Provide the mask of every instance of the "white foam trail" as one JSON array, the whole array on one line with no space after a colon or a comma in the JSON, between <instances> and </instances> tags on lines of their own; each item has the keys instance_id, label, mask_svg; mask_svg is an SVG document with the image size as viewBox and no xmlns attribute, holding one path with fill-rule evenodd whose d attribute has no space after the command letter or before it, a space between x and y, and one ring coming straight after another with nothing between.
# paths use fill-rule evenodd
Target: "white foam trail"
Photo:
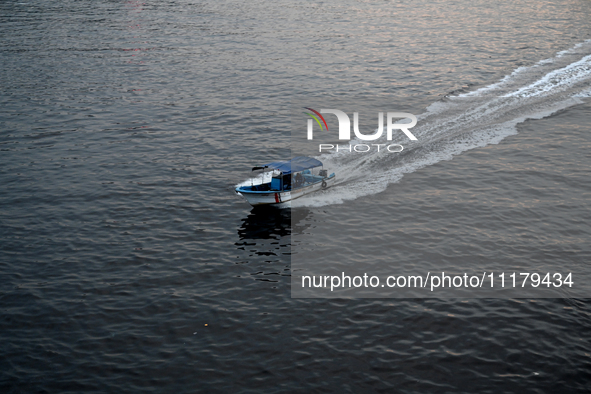
<instances>
[{"instance_id":1,"label":"white foam trail","mask_svg":"<svg viewBox=\"0 0 591 394\"><path fill-rule=\"evenodd\" d=\"M573 97L578 98L591 98L591 90L587 90L589 91L584 91L574 95Z\"/></svg>"},{"instance_id":2,"label":"white foam trail","mask_svg":"<svg viewBox=\"0 0 591 394\"><path fill-rule=\"evenodd\" d=\"M504 77L498 82L479 89L475 91L470 92L459 95L459 97L464 97L479 96L487 92L493 91L497 89L506 85L511 79L516 77L519 74L528 70L528 67L521 66L514 70L511 74Z\"/></svg>"},{"instance_id":3,"label":"white foam trail","mask_svg":"<svg viewBox=\"0 0 591 394\"><path fill-rule=\"evenodd\" d=\"M505 96L506 97L514 96L523 97L531 97L555 90L570 86L572 84L587 78L591 75L591 55L589 55L578 61L560 69L550 72L534 83L528 86L522 88Z\"/></svg>"},{"instance_id":4,"label":"white foam trail","mask_svg":"<svg viewBox=\"0 0 591 394\"><path fill-rule=\"evenodd\" d=\"M335 204L382 192L391 184L397 182L406 174L444 160L451 160L454 156L471 149L499 143L506 137L517 133L516 125L528 119L540 119L581 102L581 98L591 97L591 39L559 53L553 58L543 60L529 67L519 67L510 74L497 82L469 93L446 98L432 104L418 117L419 121L413 132L418 138L418 142L410 142L403 136L391 142L403 144L406 150L398 155L380 152L360 153L344 151L320 156L325 168L336 173L338 183L329 189L303 197L292 202L292 207L316 207ZM372 141L377 144L387 141Z\"/></svg>"},{"instance_id":5,"label":"white foam trail","mask_svg":"<svg viewBox=\"0 0 591 394\"><path fill-rule=\"evenodd\" d=\"M577 44L572 47L572 48L558 52L556 56L556 58L560 58L566 55L574 53L579 49L587 44L591 43L591 39L589 39Z\"/></svg>"}]
</instances>

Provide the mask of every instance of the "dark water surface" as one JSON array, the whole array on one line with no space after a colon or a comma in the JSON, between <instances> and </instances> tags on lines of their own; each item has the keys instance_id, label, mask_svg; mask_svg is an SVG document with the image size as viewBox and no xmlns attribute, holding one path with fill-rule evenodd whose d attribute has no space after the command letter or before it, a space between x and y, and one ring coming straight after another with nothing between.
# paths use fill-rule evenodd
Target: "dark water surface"
<instances>
[{"instance_id":1,"label":"dark water surface","mask_svg":"<svg viewBox=\"0 0 591 394\"><path fill-rule=\"evenodd\" d=\"M587 63L559 95L563 73L542 87L553 94L502 114L523 113L538 120L517 121L486 140L474 129L471 136L444 135L450 146L469 141L469 149L453 151L442 145L432 145L437 155L407 156L408 165L365 194L310 202L291 210L255 212L233 192L233 186L248 176L248 167L290 155L289 103L295 98L370 95L381 98L408 96L427 114L448 95L470 94L517 73L507 84L519 92L541 78L532 67L547 58L565 68L589 55L591 3L583 0L494 2L486 1L385 2L381 1L270 2L252 1L25 1L0 3L0 391L10 393L61 392L491 392L588 392L591 385L591 309L587 299L341 300L291 298L291 238L341 217L344 230L356 224L346 215L364 204L375 204L383 214L400 213L399 223L377 225L375 232L389 235L407 261L477 261L540 259L543 264L577 263L580 268L589 262L589 118ZM549 118L529 114L530 105L549 110ZM376 167L358 167L361 175L375 173ZM322 243L332 245L330 234L323 234ZM343 250L343 264L355 258ZM400 204L400 189L409 204ZM575 104L566 95L581 97ZM577 48L562 57L556 53Z\"/></svg>"}]
</instances>

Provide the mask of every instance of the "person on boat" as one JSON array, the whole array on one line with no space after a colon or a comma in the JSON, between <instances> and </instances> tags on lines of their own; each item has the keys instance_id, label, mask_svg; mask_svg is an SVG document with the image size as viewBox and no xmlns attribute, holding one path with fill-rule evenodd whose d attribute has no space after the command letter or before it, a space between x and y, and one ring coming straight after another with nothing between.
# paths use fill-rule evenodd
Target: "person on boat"
<instances>
[{"instance_id":1,"label":"person on boat","mask_svg":"<svg viewBox=\"0 0 591 394\"><path fill-rule=\"evenodd\" d=\"M301 173L297 173L295 176L295 185L293 186L297 187L302 186L304 182L304 179Z\"/></svg>"},{"instance_id":2,"label":"person on boat","mask_svg":"<svg viewBox=\"0 0 591 394\"><path fill-rule=\"evenodd\" d=\"M288 174L283 176L283 190L287 190L291 189L291 174Z\"/></svg>"}]
</instances>

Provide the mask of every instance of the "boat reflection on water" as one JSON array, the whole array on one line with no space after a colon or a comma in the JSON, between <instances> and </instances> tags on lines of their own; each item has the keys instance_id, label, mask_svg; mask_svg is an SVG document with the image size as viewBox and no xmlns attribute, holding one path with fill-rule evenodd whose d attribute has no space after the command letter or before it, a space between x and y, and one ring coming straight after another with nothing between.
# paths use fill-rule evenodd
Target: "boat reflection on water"
<instances>
[{"instance_id":1,"label":"boat reflection on water","mask_svg":"<svg viewBox=\"0 0 591 394\"><path fill-rule=\"evenodd\" d=\"M310 215L310 210L301 208L295 209L278 209L270 207L258 207L252 209L246 218L242 219L242 224L237 230L240 240L253 239L278 239L289 236L293 233L298 234L302 233L310 224L299 224Z\"/></svg>"},{"instance_id":2,"label":"boat reflection on water","mask_svg":"<svg viewBox=\"0 0 591 394\"><path fill-rule=\"evenodd\" d=\"M242 223L237 230L239 239L235 244L239 252L237 264L245 265L244 272L237 276L251 278L257 281L278 283L283 280L288 286L291 275L291 263L292 235L302 233L310 226L309 221L305 219L312 213L306 209L279 209L268 207L253 208L246 218L242 219Z\"/></svg>"},{"instance_id":3,"label":"boat reflection on water","mask_svg":"<svg viewBox=\"0 0 591 394\"><path fill-rule=\"evenodd\" d=\"M238 235L241 240L250 239L276 239L291 235L291 209L278 209L262 207L260 208L253 208L246 218L242 219L242 224L238 230Z\"/></svg>"}]
</instances>

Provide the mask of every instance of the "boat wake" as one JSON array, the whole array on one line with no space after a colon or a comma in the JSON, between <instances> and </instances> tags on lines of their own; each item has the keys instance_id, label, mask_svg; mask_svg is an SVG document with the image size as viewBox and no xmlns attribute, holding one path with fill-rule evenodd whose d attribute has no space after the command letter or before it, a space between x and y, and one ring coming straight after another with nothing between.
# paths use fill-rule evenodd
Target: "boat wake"
<instances>
[{"instance_id":1,"label":"boat wake","mask_svg":"<svg viewBox=\"0 0 591 394\"><path fill-rule=\"evenodd\" d=\"M390 154L376 151L365 153L343 151L322 155L318 157L330 171L335 171L338 184L324 191L303 197L292 202L292 207L316 207L336 204L385 191L388 185L399 181L403 175L444 160L449 160L467 150L498 143L508 136L516 134L518 124L528 119L541 119L568 107L581 103L583 98L591 97L591 39L558 53L555 57L543 60L532 66L519 68L498 82L471 92L447 97L430 105L418 118L418 123L411 131L419 140L411 142L400 133L399 139L389 142L402 144L405 149L402 153ZM372 141L372 143L384 143L387 141ZM351 141L352 145L364 141Z\"/></svg>"}]
</instances>

